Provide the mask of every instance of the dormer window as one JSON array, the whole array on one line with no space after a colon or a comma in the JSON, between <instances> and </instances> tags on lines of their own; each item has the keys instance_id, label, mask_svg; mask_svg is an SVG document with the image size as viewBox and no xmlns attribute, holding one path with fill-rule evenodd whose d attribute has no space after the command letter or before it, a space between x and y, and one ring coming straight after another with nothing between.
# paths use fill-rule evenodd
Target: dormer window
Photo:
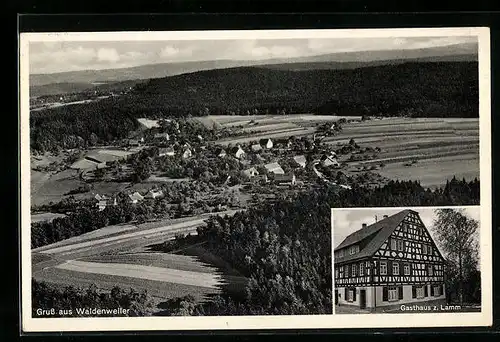
<instances>
[{"instance_id":1,"label":"dormer window","mask_svg":"<svg viewBox=\"0 0 500 342\"><path fill-rule=\"evenodd\" d=\"M352 255L357 253L358 251L359 253L359 247L358 245L354 245L350 247L349 250L349 254Z\"/></svg>"}]
</instances>

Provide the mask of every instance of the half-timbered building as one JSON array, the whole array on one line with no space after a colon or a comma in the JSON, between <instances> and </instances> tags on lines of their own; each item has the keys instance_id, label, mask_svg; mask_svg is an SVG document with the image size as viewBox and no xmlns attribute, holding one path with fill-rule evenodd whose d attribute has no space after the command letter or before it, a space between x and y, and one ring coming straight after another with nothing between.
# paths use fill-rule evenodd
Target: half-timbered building
<instances>
[{"instance_id":1,"label":"half-timbered building","mask_svg":"<svg viewBox=\"0 0 500 342\"><path fill-rule=\"evenodd\" d=\"M414 303L429 304L433 302L444 301L445 297L444 272L444 259L417 212L412 210L404 210L389 217L385 216L380 220L370 225L362 224L361 228L348 236L334 250L335 303L341 305L352 305L364 309L374 310L395 305Z\"/></svg>"}]
</instances>

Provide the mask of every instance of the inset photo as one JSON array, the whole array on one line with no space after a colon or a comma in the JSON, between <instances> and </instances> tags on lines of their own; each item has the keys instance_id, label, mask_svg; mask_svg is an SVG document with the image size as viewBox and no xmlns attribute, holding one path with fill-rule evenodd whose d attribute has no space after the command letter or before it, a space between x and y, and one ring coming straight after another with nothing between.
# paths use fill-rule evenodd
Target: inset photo
<instances>
[{"instance_id":1,"label":"inset photo","mask_svg":"<svg viewBox=\"0 0 500 342\"><path fill-rule=\"evenodd\" d=\"M334 245L334 314L401 313L426 313L481 312L481 255L479 239L480 223L480 206L475 206L462 207L377 208L354 208L332 209L332 221Z\"/></svg>"}]
</instances>

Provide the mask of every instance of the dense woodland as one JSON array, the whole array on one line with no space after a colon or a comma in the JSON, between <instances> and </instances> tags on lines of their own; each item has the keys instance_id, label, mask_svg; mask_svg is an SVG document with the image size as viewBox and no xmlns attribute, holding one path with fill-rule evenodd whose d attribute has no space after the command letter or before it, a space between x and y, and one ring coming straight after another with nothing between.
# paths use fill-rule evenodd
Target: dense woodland
<instances>
[{"instance_id":1,"label":"dense woodland","mask_svg":"<svg viewBox=\"0 0 500 342\"><path fill-rule=\"evenodd\" d=\"M189 296L169 301L165 315L190 315L273 314L294 314L327 313L332 311L331 285L331 243L330 208L369 205L387 206L402 205L409 206L451 204L478 204L478 198L471 197L479 190L479 181L468 182L452 179L444 188L434 191L424 189L416 182L392 182L382 188L374 189L357 188L352 191L340 190L336 187L320 188L292 199L282 200L273 204L239 213L229 218L212 217L206 228L199 228L199 238L208 241L208 250L231 263L233 267L250 279L244 299L226 296L220 297L209 303L196 304Z\"/></svg>"},{"instance_id":2,"label":"dense woodland","mask_svg":"<svg viewBox=\"0 0 500 342\"><path fill-rule=\"evenodd\" d=\"M86 104L74 105L31 112L31 148L44 151L62 147L69 148L90 145L96 141L107 142L126 137L128 133L138 127L135 118L142 117L152 118L198 116L213 114L271 114L312 113L332 115L357 115L432 117L478 117L478 62L428 62L378 66L346 70L315 70L295 71L250 67L210 70L150 80L136 85L132 91L124 95Z\"/></svg>"}]
</instances>

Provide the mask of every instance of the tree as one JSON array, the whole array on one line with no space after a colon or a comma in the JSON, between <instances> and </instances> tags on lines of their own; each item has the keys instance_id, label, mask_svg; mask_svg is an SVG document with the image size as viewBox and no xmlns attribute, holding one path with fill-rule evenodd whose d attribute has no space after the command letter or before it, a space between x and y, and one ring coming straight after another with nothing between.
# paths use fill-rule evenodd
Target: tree
<instances>
[{"instance_id":1,"label":"tree","mask_svg":"<svg viewBox=\"0 0 500 342\"><path fill-rule=\"evenodd\" d=\"M464 278L469 276L473 272L477 271L475 265L472 261L476 259L475 251L477 246L477 234L479 222L467 216L463 209L437 209L435 212L437 217L433 223L432 229L445 253L449 263L456 267L458 280L458 293L460 304L463 304L464 298Z\"/></svg>"}]
</instances>

